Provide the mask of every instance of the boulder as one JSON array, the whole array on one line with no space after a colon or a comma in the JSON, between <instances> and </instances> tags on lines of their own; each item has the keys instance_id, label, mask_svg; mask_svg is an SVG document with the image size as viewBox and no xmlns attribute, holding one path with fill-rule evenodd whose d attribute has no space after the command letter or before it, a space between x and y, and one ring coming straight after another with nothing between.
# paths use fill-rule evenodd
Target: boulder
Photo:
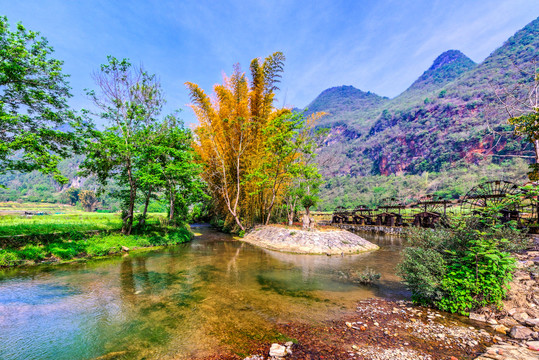
<instances>
[{"instance_id":1,"label":"boulder","mask_svg":"<svg viewBox=\"0 0 539 360\"><path fill-rule=\"evenodd\" d=\"M533 332L532 330L524 326L521 326L517 325L512 328L509 335L513 338L516 339L526 339L532 336Z\"/></svg>"},{"instance_id":2,"label":"boulder","mask_svg":"<svg viewBox=\"0 0 539 360\"><path fill-rule=\"evenodd\" d=\"M529 315L525 312L518 312L520 313L515 313L513 316L514 319L520 323L524 324L529 317Z\"/></svg>"},{"instance_id":3,"label":"boulder","mask_svg":"<svg viewBox=\"0 0 539 360\"><path fill-rule=\"evenodd\" d=\"M486 316L481 314L474 313L470 313L469 317L470 319L475 321L486 322Z\"/></svg>"},{"instance_id":4,"label":"boulder","mask_svg":"<svg viewBox=\"0 0 539 360\"><path fill-rule=\"evenodd\" d=\"M500 323L508 327L512 327L519 324L517 321L510 317L506 317L501 319L500 318L499 323Z\"/></svg>"},{"instance_id":5,"label":"boulder","mask_svg":"<svg viewBox=\"0 0 539 360\"><path fill-rule=\"evenodd\" d=\"M506 334L509 329L509 328L503 325L495 325L494 328L495 331L503 334Z\"/></svg>"}]
</instances>

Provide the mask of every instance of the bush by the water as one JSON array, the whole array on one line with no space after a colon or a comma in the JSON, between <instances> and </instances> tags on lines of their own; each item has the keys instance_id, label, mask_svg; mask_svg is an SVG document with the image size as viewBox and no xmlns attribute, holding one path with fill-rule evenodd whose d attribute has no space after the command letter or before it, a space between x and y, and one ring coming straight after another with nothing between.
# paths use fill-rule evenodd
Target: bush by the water
<instances>
[{"instance_id":1,"label":"bush by the water","mask_svg":"<svg viewBox=\"0 0 539 360\"><path fill-rule=\"evenodd\" d=\"M443 310L455 313L466 314L471 310L490 305L499 306L506 295L516 262L509 252L525 248L528 243L528 239L510 224L498 224L497 218L486 213L481 217L472 217L457 219L449 229L412 229L407 232L408 243L404 251L402 260L398 267L399 272L410 291L414 302L426 305L431 305Z\"/></svg>"}]
</instances>

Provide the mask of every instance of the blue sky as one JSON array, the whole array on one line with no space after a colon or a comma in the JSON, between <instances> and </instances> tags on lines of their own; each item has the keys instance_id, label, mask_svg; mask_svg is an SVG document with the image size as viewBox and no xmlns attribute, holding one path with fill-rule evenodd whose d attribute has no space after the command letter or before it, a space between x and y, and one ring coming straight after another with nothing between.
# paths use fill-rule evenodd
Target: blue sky
<instances>
[{"instance_id":1,"label":"blue sky","mask_svg":"<svg viewBox=\"0 0 539 360\"><path fill-rule=\"evenodd\" d=\"M291 0L253 1L226 0L144 1L0 0L0 14L6 15L12 25L20 21L29 29L40 31L55 49L57 58L65 61L64 71L69 74L74 96L71 102L74 108L88 107L89 103L83 94L83 88L94 88L90 74L104 62L108 54L143 64L148 71L160 77L168 102L165 110L183 109L183 117L188 124L196 121L188 106L189 96L184 84L187 80L197 83L209 92L214 84L221 82L223 73L231 73L233 63L240 63L245 71L253 57L264 57L276 51L282 51L287 58L278 104L303 108L326 88L341 85L352 85L364 91L371 91L383 96L394 97L403 91L428 68L438 55L449 49L459 49L474 61L480 62L518 30L539 16L539 0L337 0L295 1Z\"/></svg>"}]
</instances>

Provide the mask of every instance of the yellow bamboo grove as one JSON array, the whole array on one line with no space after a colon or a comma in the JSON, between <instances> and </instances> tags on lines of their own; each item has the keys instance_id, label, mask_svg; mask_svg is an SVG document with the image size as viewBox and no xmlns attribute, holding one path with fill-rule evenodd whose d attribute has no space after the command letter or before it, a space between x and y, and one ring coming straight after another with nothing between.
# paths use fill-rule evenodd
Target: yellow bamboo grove
<instances>
[{"instance_id":1,"label":"yellow bamboo grove","mask_svg":"<svg viewBox=\"0 0 539 360\"><path fill-rule=\"evenodd\" d=\"M203 166L203 177L213 198L214 209L231 227L235 226L242 230L256 222L265 222L274 207L281 199L290 177L285 171L272 169L268 164L268 139L278 129L270 127L276 119L291 113L289 109L276 109L274 103L275 92L283 70L284 54L277 52L263 60L253 59L250 66L251 79L249 80L236 64L230 77L225 76L223 84L214 86L214 95L210 97L197 85L191 82L186 83L191 95L192 107L199 122L194 131L196 137L194 146ZM298 158L298 154L293 151L287 155L289 163ZM267 174L271 179L263 179Z\"/></svg>"}]
</instances>

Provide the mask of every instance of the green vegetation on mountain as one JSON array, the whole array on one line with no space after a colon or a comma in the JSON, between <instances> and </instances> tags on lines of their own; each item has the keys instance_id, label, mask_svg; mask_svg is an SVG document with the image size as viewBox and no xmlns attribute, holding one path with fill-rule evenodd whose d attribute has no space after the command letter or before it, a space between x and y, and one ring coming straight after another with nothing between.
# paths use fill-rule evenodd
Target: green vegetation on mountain
<instances>
[{"instance_id":1,"label":"green vegetation on mountain","mask_svg":"<svg viewBox=\"0 0 539 360\"><path fill-rule=\"evenodd\" d=\"M539 19L536 19L513 36L481 63L476 65L459 51L451 50L439 56L428 70L402 94L393 99L382 102L378 108L369 105L362 110L357 107L342 107L347 101L337 98L332 100L335 104L326 104L327 109L332 109L322 125L331 127L319 157L323 174L329 182L321 194L326 201L322 207L329 209L344 202L331 195L343 191L353 198L369 200L359 195L352 195L344 189L360 188L364 184L380 184L366 191L376 198L375 187L389 188L388 193L399 195L399 187L391 179L395 176L419 176L429 172L431 177L445 176L466 184L469 188L484 178L480 173L465 176L466 182L456 178L471 172L465 169L498 169L490 173L491 179L510 178L518 182L526 181L526 166L511 160L521 156L526 159L534 154L531 144L513 135L513 127L507 123L507 113L498 95L504 89L511 89L521 83L529 82L530 78L522 69L531 70L539 53ZM450 188L443 188L448 192L455 192ZM457 195L465 195L464 188ZM412 194L403 194L405 200Z\"/></svg>"},{"instance_id":2,"label":"green vegetation on mountain","mask_svg":"<svg viewBox=\"0 0 539 360\"><path fill-rule=\"evenodd\" d=\"M424 101L422 96L431 92L439 89L445 85L458 78L458 77L476 67L477 64L458 50L448 50L437 57L430 68L421 75L408 89L398 96L398 102L403 102L404 98L409 101L413 99L416 100L419 98Z\"/></svg>"}]
</instances>

